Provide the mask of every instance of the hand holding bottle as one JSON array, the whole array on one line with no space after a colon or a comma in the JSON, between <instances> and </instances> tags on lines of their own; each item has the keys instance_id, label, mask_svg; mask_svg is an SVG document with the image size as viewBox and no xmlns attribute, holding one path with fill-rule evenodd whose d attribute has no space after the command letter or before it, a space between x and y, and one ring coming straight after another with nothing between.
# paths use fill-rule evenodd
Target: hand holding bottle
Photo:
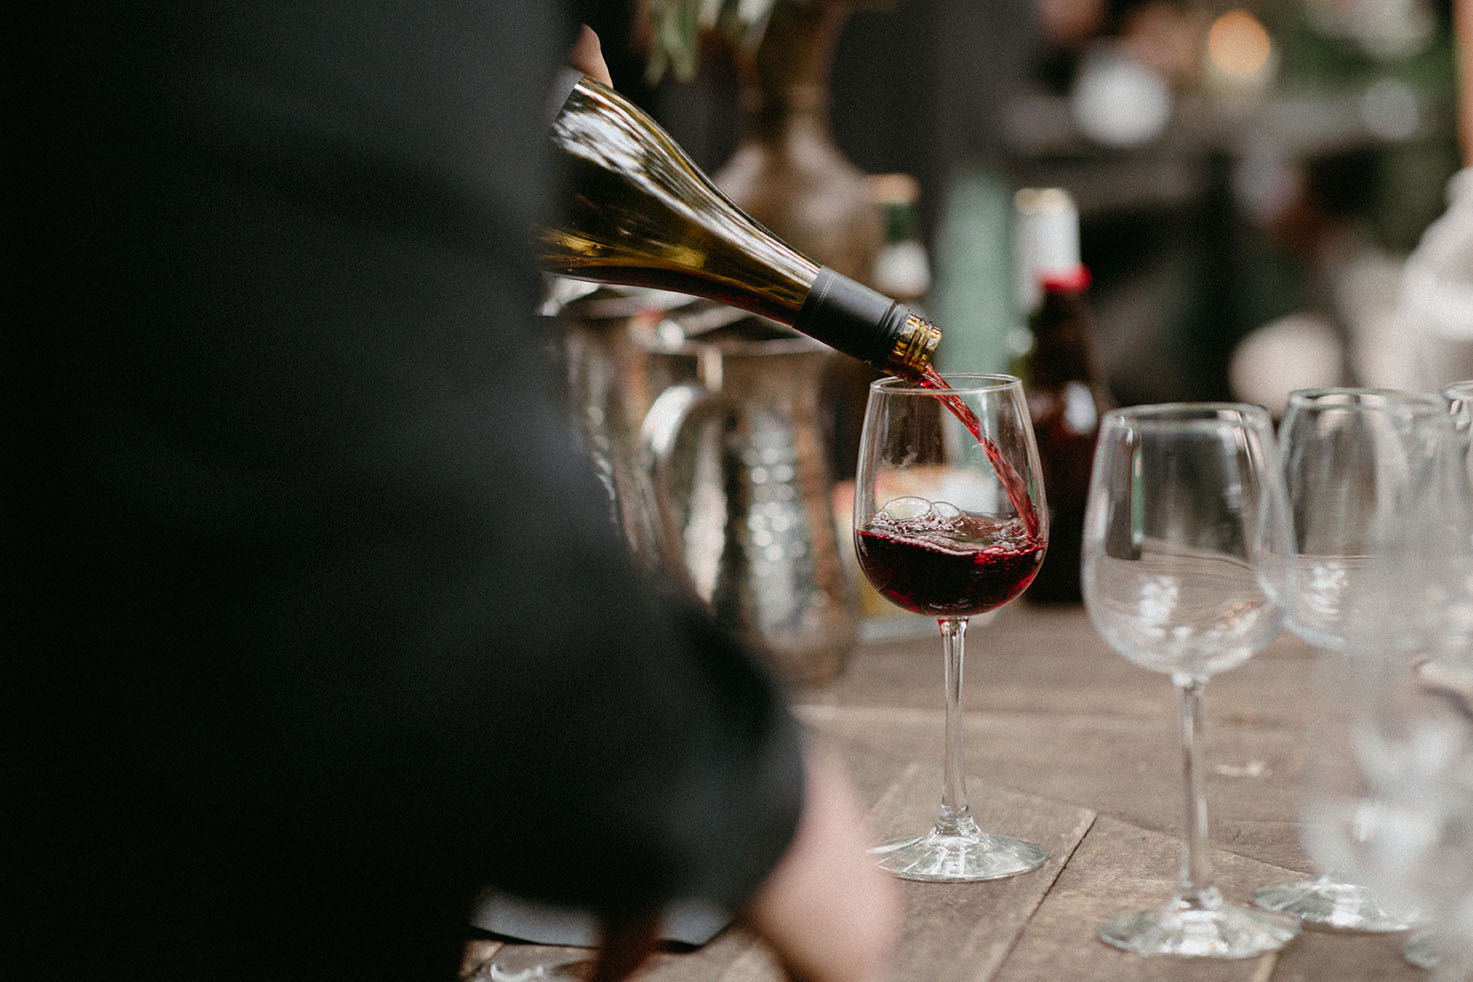
<instances>
[{"instance_id":1,"label":"hand holding bottle","mask_svg":"<svg viewBox=\"0 0 1473 982\"><path fill-rule=\"evenodd\" d=\"M586 25L581 25L579 35L567 57L568 65L606 86L613 87L611 74L602 53L600 40L595 32Z\"/></svg>"}]
</instances>

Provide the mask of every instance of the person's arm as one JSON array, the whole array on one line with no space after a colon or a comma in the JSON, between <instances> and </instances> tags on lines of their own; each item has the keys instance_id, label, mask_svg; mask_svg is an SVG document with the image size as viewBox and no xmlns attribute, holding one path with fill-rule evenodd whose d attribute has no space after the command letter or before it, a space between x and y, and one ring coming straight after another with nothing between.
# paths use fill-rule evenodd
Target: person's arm
<instances>
[{"instance_id":1,"label":"person's arm","mask_svg":"<svg viewBox=\"0 0 1473 982\"><path fill-rule=\"evenodd\" d=\"M816 752L809 758L804 812L792 844L753 898L744 915L750 926L772 946L792 978L801 982L884 982L898 934L901 903L898 887L865 853L870 843L861 806L839 762Z\"/></svg>"},{"instance_id":2,"label":"person's arm","mask_svg":"<svg viewBox=\"0 0 1473 982\"><path fill-rule=\"evenodd\" d=\"M790 846L804 801L800 732L769 672L698 607L635 569L571 427L548 327L531 317L540 296L528 236L547 193L539 106L560 59L556 20L543 4L406 3L372 5L178 3L80 10L55 18L29 175L46 174L39 218L24 227L33 273L24 360L29 524L39 532L18 553L33 632L21 698L44 711L34 739L52 750L34 849L53 866L28 902L54 928L83 894L109 914L96 929L117 964L164 976L420 978L453 961L473 892L486 885L595 910L638 912L683 895L743 906Z\"/></svg>"},{"instance_id":3,"label":"person's arm","mask_svg":"<svg viewBox=\"0 0 1473 982\"><path fill-rule=\"evenodd\" d=\"M865 856L870 842L865 830L863 811L840 762L817 750L807 756L804 812L791 844L744 909L742 921L769 945L791 979L797 982L884 982L898 934L900 901L898 887ZM659 923L657 915L607 916L603 923L602 946L589 982L617 982L633 973L656 947Z\"/></svg>"}]
</instances>

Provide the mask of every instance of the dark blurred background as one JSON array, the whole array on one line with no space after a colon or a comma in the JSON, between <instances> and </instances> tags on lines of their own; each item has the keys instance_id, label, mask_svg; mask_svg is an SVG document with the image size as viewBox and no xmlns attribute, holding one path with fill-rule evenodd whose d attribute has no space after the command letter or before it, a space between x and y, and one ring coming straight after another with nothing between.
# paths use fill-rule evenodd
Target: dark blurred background
<instances>
[{"instance_id":1,"label":"dark blurred background","mask_svg":"<svg viewBox=\"0 0 1473 982\"><path fill-rule=\"evenodd\" d=\"M1096 331L1108 383L1119 403L1245 396L1271 402L1275 385L1395 381L1394 329L1389 312L1399 263L1444 207L1444 185L1459 166L1452 0L1273 0L1243 5L1204 0L895 0L847 4L828 75L831 138L845 157L864 174L903 172L918 181L917 225L932 266L926 304L946 333L944 368L1005 369L1020 327L1008 234L1013 190L1028 186L1064 186L1079 202L1082 258L1092 271ZM638 3L592 5L617 84L659 119L707 170L720 173L743 137L738 57L730 44L704 34L694 77L649 79L648 12ZM1261 365L1232 362L1244 339L1262 330Z\"/></svg>"}]
</instances>

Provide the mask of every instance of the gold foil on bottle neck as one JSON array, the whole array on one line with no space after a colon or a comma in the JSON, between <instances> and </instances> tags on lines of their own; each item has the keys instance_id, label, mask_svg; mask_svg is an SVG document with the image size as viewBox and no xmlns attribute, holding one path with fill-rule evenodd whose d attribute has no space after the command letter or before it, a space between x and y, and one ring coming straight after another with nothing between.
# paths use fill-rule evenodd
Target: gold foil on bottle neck
<instances>
[{"instance_id":1,"label":"gold foil on bottle neck","mask_svg":"<svg viewBox=\"0 0 1473 982\"><path fill-rule=\"evenodd\" d=\"M896 374L906 376L920 376L931 362L942 335L940 329L914 313L909 313L892 349L888 361L888 368Z\"/></svg>"}]
</instances>

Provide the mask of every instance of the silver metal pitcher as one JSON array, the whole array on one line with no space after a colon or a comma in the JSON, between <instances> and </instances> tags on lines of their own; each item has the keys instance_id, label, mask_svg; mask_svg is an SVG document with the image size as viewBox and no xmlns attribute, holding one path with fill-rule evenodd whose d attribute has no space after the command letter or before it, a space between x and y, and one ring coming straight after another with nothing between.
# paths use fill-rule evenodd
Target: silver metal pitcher
<instances>
[{"instance_id":1,"label":"silver metal pitcher","mask_svg":"<svg viewBox=\"0 0 1473 982\"><path fill-rule=\"evenodd\" d=\"M560 352L565 373L568 411L590 461L607 494L611 517L638 561L647 566L663 565L646 467L640 449L640 429L649 406L668 380L649 381L644 347L635 342L633 334L647 332L673 311L695 302L691 297L659 291L600 286L571 280L555 280L542 313L558 321Z\"/></svg>"},{"instance_id":2,"label":"silver metal pitcher","mask_svg":"<svg viewBox=\"0 0 1473 982\"><path fill-rule=\"evenodd\" d=\"M738 312L735 317L718 306L668 319L652 330L634 332L645 362L644 380L657 395L643 420L641 443L661 557L713 610L720 621L768 653L779 673L792 683L814 683L839 674L857 637L859 606L854 584L840 557L833 503L834 484L825 436L823 374L832 350L776 324Z\"/></svg>"}]
</instances>

